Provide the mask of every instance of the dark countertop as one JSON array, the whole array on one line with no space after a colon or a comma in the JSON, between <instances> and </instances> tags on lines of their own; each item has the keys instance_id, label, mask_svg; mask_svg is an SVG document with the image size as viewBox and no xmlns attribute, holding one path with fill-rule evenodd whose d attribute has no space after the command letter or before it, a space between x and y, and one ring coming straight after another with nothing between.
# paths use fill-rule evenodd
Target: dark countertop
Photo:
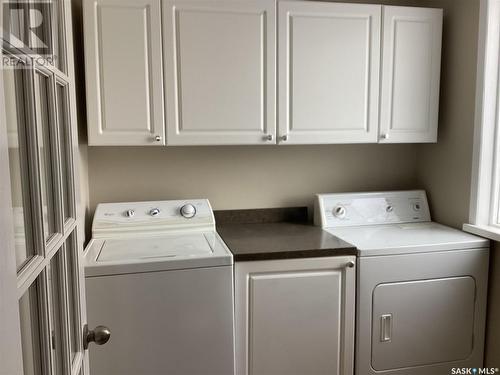
<instances>
[{"instance_id":1,"label":"dark countertop","mask_svg":"<svg viewBox=\"0 0 500 375\"><path fill-rule=\"evenodd\" d=\"M217 226L217 231L233 254L235 261L265 260L318 257L344 255L356 255L356 247L332 235L320 228L307 223L279 222L271 222L269 223L222 223Z\"/></svg>"}]
</instances>

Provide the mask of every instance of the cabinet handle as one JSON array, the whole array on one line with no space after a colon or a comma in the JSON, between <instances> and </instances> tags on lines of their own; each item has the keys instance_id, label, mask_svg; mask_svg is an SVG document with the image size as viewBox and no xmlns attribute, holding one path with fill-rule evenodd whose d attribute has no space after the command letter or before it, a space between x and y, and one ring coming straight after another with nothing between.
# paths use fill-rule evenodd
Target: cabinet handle
<instances>
[{"instance_id":1,"label":"cabinet handle","mask_svg":"<svg viewBox=\"0 0 500 375\"><path fill-rule=\"evenodd\" d=\"M389 134L381 134L380 137L380 139L385 140L389 139Z\"/></svg>"},{"instance_id":2,"label":"cabinet handle","mask_svg":"<svg viewBox=\"0 0 500 375\"><path fill-rule=\"evenodd\" d=\"M288 135L283 135L281 138L282 141L285 142L288 140Z\"/></svg>"},{"instance_id":3,"label":"cabinet handle","mask_svg":"<svg viewBox=\"0 0 500 375\"><path fill-rule=\"evenodd\" d=\"M273 135L271 134L264 136L264 140L267 141L272 141L273 139Z\"/></svg>"},{"instance_id":4,"label":"cabinet handle","mask_svg":"<svg viewBox=\"0 0 500 375\"><path fill-rule=\"evenodd\" d=\"M160 135L156 135L154 138L155 141L157 142L161 142L162 138Z\"/></svg>"},{"instance_id":5,"label":"cabinet handle","mask_svg":"<svg viewBox=\"0 0 500 375\"><path fill-rule=\"evenodd\" d=\"M392 339L392 314L383 314L381 316L380 341L383 342L390 342Z\"/></svg>"},{"instance_id":6,"label":"cabinet handle","mask_svg":"<svg viewBox=\"0 0 500 375\"><path fill-rule=\"evenodd\" d=\"M349 268L354 268L355 264L355 263L354 261L350 261L345 265Z\"/></svg>"}]
</instances>

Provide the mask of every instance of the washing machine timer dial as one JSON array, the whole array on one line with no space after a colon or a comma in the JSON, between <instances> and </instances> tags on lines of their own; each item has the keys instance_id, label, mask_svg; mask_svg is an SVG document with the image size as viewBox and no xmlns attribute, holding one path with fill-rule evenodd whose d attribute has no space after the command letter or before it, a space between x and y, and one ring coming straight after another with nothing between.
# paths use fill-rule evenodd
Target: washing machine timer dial
<instances>
[{"instance_id":1,"label":"washing machine timer dial","mask_svg":"<svg viewBox=\"0 0 500 375\"><path fill-rule=\"evenodd\" d=\"M181 215L185 218L193 218L196 214L196 209L194 205L190 204L186 204L182 206L180 210Z\"/></svg>"}]
</instances>

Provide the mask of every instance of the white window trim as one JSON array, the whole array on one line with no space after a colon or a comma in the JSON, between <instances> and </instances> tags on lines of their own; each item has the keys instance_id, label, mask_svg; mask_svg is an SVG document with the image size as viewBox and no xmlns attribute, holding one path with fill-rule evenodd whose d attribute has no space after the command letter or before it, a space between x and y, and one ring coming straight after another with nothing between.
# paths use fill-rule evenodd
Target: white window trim
<instances>
[{"instance_id":1,"label":"white window trim","mask_svg":"<svg viewBox=\"0 0 500 375\"><path fill-rule=\"evenodd\" d=\"M500 225L498 225L499 173L500 172L498 156L499 147L500 119L499 113L500 83L499 69L500 65L500 0L480 0L480 7L476 99L475 127L473 156L469 223L463 225L463 230L498 241L500 241Z\"/></svg>"}]
</instances>

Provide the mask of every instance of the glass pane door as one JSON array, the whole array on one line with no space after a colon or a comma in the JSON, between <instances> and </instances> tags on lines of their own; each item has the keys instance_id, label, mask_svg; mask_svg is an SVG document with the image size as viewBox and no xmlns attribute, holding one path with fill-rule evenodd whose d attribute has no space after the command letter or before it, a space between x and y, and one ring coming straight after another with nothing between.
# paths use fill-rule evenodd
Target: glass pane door
<instances>
[{"instance_id":1,"label":"glass pane door","mask_svg":"<svg viewBox=\"0 0 500 375\"><path fill-rule=\"evenodd\" d=\"M76 148L75 99L73 69L71 38L70 0L16 1L10 0L2 19L4 29L12 33L2 35L2 70L0 77L4 90L4 100L0 101L0 114L5 113L7 127L8 153L0 155L3 161L8 158L8 176L0 168L0 182L8 181L5 191L10 188L15 242L11 247L8 241L5 250L16 257L17 280L11 280L16 293L8 296L18 298L19 324L15 329L22 346L23 371L25 375L76 375L85 373L82 333L85 311L81 309L83 277L78 260L82 253L81 243L76 236L79 232L75 188L74 152ZM48 50L32 49L34 35L26 27L36 21L41 21L40 38L48 44ZM25 41L21 50L10 42ZM34 13L42 16L36 20L30 18ZM0 137L4 137L4 127L0 126Z\"/></svg>"}]
</instances>

